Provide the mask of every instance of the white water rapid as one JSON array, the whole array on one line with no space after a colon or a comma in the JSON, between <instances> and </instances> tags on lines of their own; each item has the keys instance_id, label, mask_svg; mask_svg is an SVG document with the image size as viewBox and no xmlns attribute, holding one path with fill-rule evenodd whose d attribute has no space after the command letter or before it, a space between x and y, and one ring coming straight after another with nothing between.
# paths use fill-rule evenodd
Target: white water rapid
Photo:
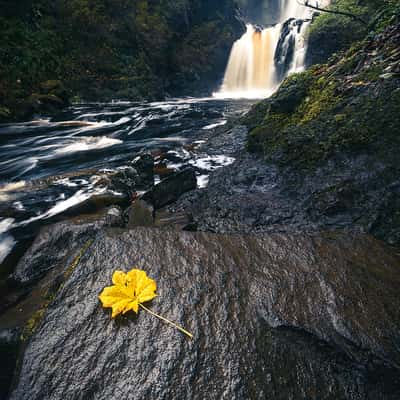
<instances>
[{"instance_id":1,"label":"white water rapid","mask_svg":"<svg viewBox=\"0 0 400 400\"><path fill-rule=\"evenodd\" d=\"M233 45L220 91L213 95L218 98L262 98L270 96L288 74L304 70L305 63L306 47L305 33L310 23L312 15L312 10L299 4L297 0L279 0L279 19L275 25L267 28L257 28L251 24L247 25L246 33ZM320 2L321 7L328 2Z\"/></svg>"}]
</instances>

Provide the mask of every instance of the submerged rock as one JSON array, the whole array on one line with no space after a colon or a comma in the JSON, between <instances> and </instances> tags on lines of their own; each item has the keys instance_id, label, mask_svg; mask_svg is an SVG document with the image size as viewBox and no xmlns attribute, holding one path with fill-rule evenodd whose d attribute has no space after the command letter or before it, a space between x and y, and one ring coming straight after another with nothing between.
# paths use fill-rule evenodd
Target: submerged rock
<instances>
[{"instance_id":1,"label":"submerged rock","mask_svg":"<svg viewBox=\"0 0 400 400\"><path fill-rule=\"evenodd\" d=\"M229 236L138 228L129 232L115 229L102 230L59 291L26 349L17 386L11 396L11 400L60 399L144 399L308 399L398 399L400 394L399 370L400 366L400 301L398 295L400 284L400 257L393 250L368 236L349 236L338 233L315 236L289 235ZM136 265L142 268L157 281L159 295L149 306L152 310L182 325L194 334L193 341L142 310L139 316L127 315L112 321L109 310L102 309L97 296L110 283L113 270L128 270Z\"/></svg>"}]
</instances>

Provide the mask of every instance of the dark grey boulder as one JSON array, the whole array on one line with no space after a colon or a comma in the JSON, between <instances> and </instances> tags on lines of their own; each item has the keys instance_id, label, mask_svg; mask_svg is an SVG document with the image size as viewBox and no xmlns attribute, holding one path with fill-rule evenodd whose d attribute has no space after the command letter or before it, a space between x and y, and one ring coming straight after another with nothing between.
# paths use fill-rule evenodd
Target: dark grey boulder
<instances>
[{"instance_id":1,"label":"dark grey boulder","mask_svg":"<svg viewBox=\"0 0 400 400\"><path fill-rule=\"evenodd\" d=\"M105 185L110 189L123 194L130 200L138 190L146 190L153 186L154 182L154 160L152 156L148 154L143 154L135 159L125 168L113 175L104 178L105 182L100 182Z\"/></svg>"},{"instance_id":2,"label":"dark grey boulder","mask_svg":"<svg viewBox=\"0 0 400 400\"><path fill-rule=\"evenodd\" d=\"M152 155L148 154L143 154L135 159L132 163L133 167L138 171L140 182L143 187L148 187L154 185L154 159Z\"/></svg>"},{"instance_id":3,"label":"dark grey boulder","mask_svg":"<svg viewBox=\"0 0 400 400\"><path fill-rule=\"evenodd\" d=\"M400 256L390 248L368 236L351 236L342 234L231 236L137 228L131 232L114 229L102 230L59 291L26 349L17 386L11 396L11 400L60 399L216 399L336 399L398 399L400 395L400 297ZM112 320L109 311L102 308L97 297L104 287L110 285L112 272L116 269L128 270L134 266L142 267L158 284L158 296L148 305L152 310L181 324L194 334L193 341L145 312Z\"/></svg>"},{"instance_id":4,"label":"dark grey boulder","mask_svg":"<svg viewBox=\"0 0 400 400\"><path fill-rule=\"evenodd\" d=\"M164 179L160 183L144 194L142 198L153 205L155 209L161 208L179 199L181 195L192 190L196 189L197 185L196 175L194 169L189 167Z\"/></svg>"},{"instance_id":5,"label":"dark grey boulder","mask_svg":"<svg viewBox=\"0 0 400 400\"><path fill-rule=\"evenodd\" d=\"M79 254L84 246L94 239L101 228L105 226L114 227L119 227L123 225L122 211L118 206L113 206L106 210L102 216L97 215L93 221L87 216L80 217L73 221L67 221L43 227L30 248L24 255L19 262L9 280L13 283L19 286L29 286L39 280L50 270L58 270L60 274L64 273L66 268L70 265Z\"/></svg>"},{"instance_id":6,"label":"dark grey boulder","mask_svg":"<svg viewBox=\"0 0 400 400\"><path fill-rule=\"evenodd\" d=\"M290 167L282 168L256 155L241 153L233 164L212 173L207 188L194 193L190 198L182 198L172 207L191 214L200 230L222 233L319 231L323 230L342 229L368 233L392 245L400 246L400 230L396 211L400 206L400 183L398 167L392 167L380 161L372 154L349 154L344 152L326 161L312 171L304 171Z\"/></svg>"}]
</instances>

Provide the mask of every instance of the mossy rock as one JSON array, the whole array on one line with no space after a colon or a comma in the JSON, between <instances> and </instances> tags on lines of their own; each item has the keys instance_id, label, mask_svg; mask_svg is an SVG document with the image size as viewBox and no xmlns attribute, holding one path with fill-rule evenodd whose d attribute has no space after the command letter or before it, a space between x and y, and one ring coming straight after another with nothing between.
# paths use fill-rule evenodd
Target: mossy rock
<instances>
[{"instance_id":1,"label":"mossy rock","mask_svg":"<svg viewBox=\"0 0 400 400\"><path fill-rule=\"evenodd\" d=\"M396 23L393 19L399 6L395 4L397 0L365 0L361 1L353 0L332 0L328 9L347 12L358 18L353 18L349 16L322 12L314 17L311 25L308 31L308 44L306 58L306 63L308 66L320 63L324 63L334 54L350 48L354 43L363 39L371 29L382 30L392 23Z\"/></svg>"},{"instance_id":2,"label":"mossy rock","mask_svg":"<svg viewBox=\"0 0 400 400\"><path fill-rule=\"evenodd\" d=\"M343 16L338 16L330 14L321 14L315 18L308 33L308 44L306 58L306 62L307 66L324 63L334 54L347 49L356 41L363 39L367 32L366 26L359 22L355 22L351 18Z\"/></svg>"},{"instance_id":3,"label":"mossy rock","mask_svg":"<svg viewBox=\"0 0 400 400\"><path fill-rule=\"evenodd\" d=\"M289 77L274 96L254 107L245 119L250 130L248 142L248 150L263 153L267 159L275 161L282 165L287 165L305 168L313 168L319 163L334 154L346 151L374 151L385 157L393 153L384 146L400 146L398 133L400 129L398 118L393 117L400 114L400 105L399 76L393 69L393 55L400 51L396 38L400 37L400 25L389 28L386 32L351 48L347 53L336 56L328 65L316 66L306 72ZM252 124L251 120L254 115L257 124Z\"/></svg>"}]
</instances>

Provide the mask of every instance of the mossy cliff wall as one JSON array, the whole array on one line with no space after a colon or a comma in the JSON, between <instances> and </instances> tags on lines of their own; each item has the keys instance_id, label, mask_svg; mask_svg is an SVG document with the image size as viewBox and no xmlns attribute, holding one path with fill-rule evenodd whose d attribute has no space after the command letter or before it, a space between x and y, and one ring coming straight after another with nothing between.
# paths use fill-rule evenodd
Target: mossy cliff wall
<instances>
[{"instance_id":1,"label":"mossy cliff wall","mask_svg":"<svg viewBox=\"0 0 400 400\"><path fill-rule=\"evenodd\" d=\"M333 56L327 64L314 66L303 73L290 76L274 96L254 106L242 121L249 127L248 150L261 154L267 162L278 165L282 175L297 194L306 191L305 182L313 189L309 194L308 212L316 221L325 219L329 215L346 215L357 225L392 244L400 245L400 152L400 12L395 6L379 20L364 40L354 43L348 51ZM315 178L323 173L326 178L322 183Z\"/></svg>"}]
</instances>

